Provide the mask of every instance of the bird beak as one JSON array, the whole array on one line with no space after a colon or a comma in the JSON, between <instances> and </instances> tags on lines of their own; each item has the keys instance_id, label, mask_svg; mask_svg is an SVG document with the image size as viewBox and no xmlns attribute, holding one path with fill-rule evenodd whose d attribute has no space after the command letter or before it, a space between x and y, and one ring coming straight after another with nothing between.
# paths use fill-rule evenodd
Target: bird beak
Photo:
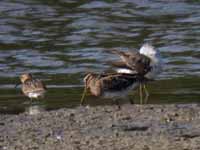
<instances>
[{"instance_id":1,"label":"bird beak","mask_svg":"<svg viewBox=\"0 0 200 150\"><path fill-rule=\"evenodd\" d=\"M18 82L20 83L16 83L15 88L16 88L22 83Z\"/></svg>"}]
</instances>

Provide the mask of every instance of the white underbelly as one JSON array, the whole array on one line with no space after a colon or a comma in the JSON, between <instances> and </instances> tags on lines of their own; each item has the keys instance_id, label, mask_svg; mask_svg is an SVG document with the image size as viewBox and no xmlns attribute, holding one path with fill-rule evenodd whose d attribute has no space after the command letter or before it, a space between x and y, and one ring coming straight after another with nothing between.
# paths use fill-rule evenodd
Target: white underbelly
<instances>
[{"instance_id":1,"label":"white underbelly","mask_svg":"<svg viewBox=\"0 0 200 150\"><path fill-rule=\"evenodd\" d=\"M120 68L116 70L118 71L116 72L121 73L131 74L135 73L135 72L129 69L124 68Z\"/></svg>"},{"instance_id":2,"label":"white underbelly","mask_svg":"<svg viewBox=\"0 0 200 150\"><path fill-rule=\"evenodd\" d=\"M161 66L157 65L156 65L152 66L152 67L151 71L146 74L145 75L146 78L151 79L155 79L161 72L162 71ZM136 72L130 69L120 68L116 70L118 71L116 72L121 73L132 74L136 73Z\"/></svg>"},{"instance_id":3,"label":"white underbelly","mask_svg":"<svg viewBox=\"0 0 200 150\"><path fill-rule=\"evenodd\" d=\"M31 92L26 95L30 98L36 98L36 99L40 97L43 97L44 96L44 92Z\"/></svg>"}]
</instances>

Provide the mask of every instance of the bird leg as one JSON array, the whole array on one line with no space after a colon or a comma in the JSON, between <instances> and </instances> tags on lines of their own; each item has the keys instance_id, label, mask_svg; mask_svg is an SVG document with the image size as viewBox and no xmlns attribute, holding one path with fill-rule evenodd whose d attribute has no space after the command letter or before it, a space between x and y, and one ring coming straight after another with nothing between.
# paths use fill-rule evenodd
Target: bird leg
<instances>
[{"instance_id":1,"label":"bird leg","mask_svg":"<svg viewBox=\"0 0 200 150\"><path fill-rule=\"evenodd\" d=\"M134 100L133 99L129 97L128 99L129 99L130 104L134 104Z\"/></svg>"},{"instance_id":2,"label":"bird leg","mask_svg":"<svg viewBox=\"0 0 200 150\"><path fill-rule=\"evenodd\" d=\"M116 99L114 101L117 106L118 106L118 110L121 110L121 105L120 107L119 101L120 100Z\"/></svg>"},{"instance_id":3,"label":"bird leg","mask_svg":"<svg viewBox=\"0 0 200 150\"><path fill-rule=\"evenodd\" d=\"M87 87L85 85L84 90L85 91L83 91L80 103L80 105L83 105L85 96L87 92Z\"/></svg>"},{"instance_id":4,"label":"bird leg","mask_svg":"<svg viewBox=\"0 0 200 150\"><path fill-rule=\"evenodd\" d=\"M140 104L144 103L143 102L143 98L142 89L142 83L140 83L139 87L140 99Z\"/></svg>"},{"instance_id":5,"label":"bird leg","mask_svg":"<svg viewBox=\"0 0 200 150\"><path fill-rule=\"evenodd\" d=\"M145 103L149 102L148 101L149 95L149 93L146 87L146 84L143 84L143 88L145 93Z\"/></svg>"}]
</instances>

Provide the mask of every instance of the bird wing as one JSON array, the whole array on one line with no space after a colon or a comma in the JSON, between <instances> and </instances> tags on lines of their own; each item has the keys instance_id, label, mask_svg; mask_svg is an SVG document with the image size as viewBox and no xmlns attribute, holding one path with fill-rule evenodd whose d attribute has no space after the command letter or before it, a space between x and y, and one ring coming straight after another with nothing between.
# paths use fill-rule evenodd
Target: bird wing
<instances>
[{"instance_id":1,"label":"bird wing","mask_svg":"<svg viewBox=\"0 0 200 150\"><path fill-rule=\"evenodd\" d=\"M120 57L122 61L119 63L113 63L114 66L126 66L126 68L130 69L135 72L143 75L147 73L151 69L150 66L150 58L146 57L145 55L141 54L140 53L135 51L131 52L124 52L113 49L109 52L119 55L119 57Z\"/></svg>"},{"instance_id":2,"label":"bird wing","mask_svg":"<svg viewBox=\"0 0 200 150\"><path fill-rule=\"evenodd\" d=\"M132 66L133 68L137 57L139 57L140 54L139 53L135 51L131 52L125 52L114 49L110 50L111 53L116 54L121 58L122 62L124 62L127 66L132 68Z\"/></svg>"},{"instance_id":3,"label":"bird wing","mask_svg":"<svg viewBox=\"0 0 200 150\"><path fill-rule=\"evenodd\" d=\"M24 83L22 88L24 93L27 93L40 91L43 92L41 91L45 92L46 91L46 87L44 83L40 80L36 79L32 79L34 80L28 80Z\"/></svg>"},{"instance_id":4,"label":"bird wing","mask_svg":"<svg viewBox=\"0 0 200 150\"><path fill-rule=\"evenodd\" d=\"M128 66L127 66L125 62L121 60L122 61L118 61L112 62L114 61L109 61L108 63L115 67L128 69L132 69Z\"/></svg>"}]
</instances>

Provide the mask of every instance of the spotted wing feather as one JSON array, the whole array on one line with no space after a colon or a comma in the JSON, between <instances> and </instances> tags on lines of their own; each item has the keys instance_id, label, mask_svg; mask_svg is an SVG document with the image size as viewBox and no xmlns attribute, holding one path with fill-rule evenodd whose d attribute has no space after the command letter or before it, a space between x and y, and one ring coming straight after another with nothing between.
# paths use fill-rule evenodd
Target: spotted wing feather
<instances>
[{"instance_id":1,"label":"spotted wing feather","mask_svg":"<svg viewBox=\"0 0 200 150\"><path fill-rule=\"evenodd\" d=\"M135 51L131 52L124 52L116 50L111 50L112 53L119 55L122 61L123 62L117 63L120 64L122 66L124 65L128 67L126 68L133 70L131 71L135 71L135 72L143 75L147 73L151 69L150 64L150 59L144 55L140 54L140 53Z\"/></svg>"}]
</instances>

